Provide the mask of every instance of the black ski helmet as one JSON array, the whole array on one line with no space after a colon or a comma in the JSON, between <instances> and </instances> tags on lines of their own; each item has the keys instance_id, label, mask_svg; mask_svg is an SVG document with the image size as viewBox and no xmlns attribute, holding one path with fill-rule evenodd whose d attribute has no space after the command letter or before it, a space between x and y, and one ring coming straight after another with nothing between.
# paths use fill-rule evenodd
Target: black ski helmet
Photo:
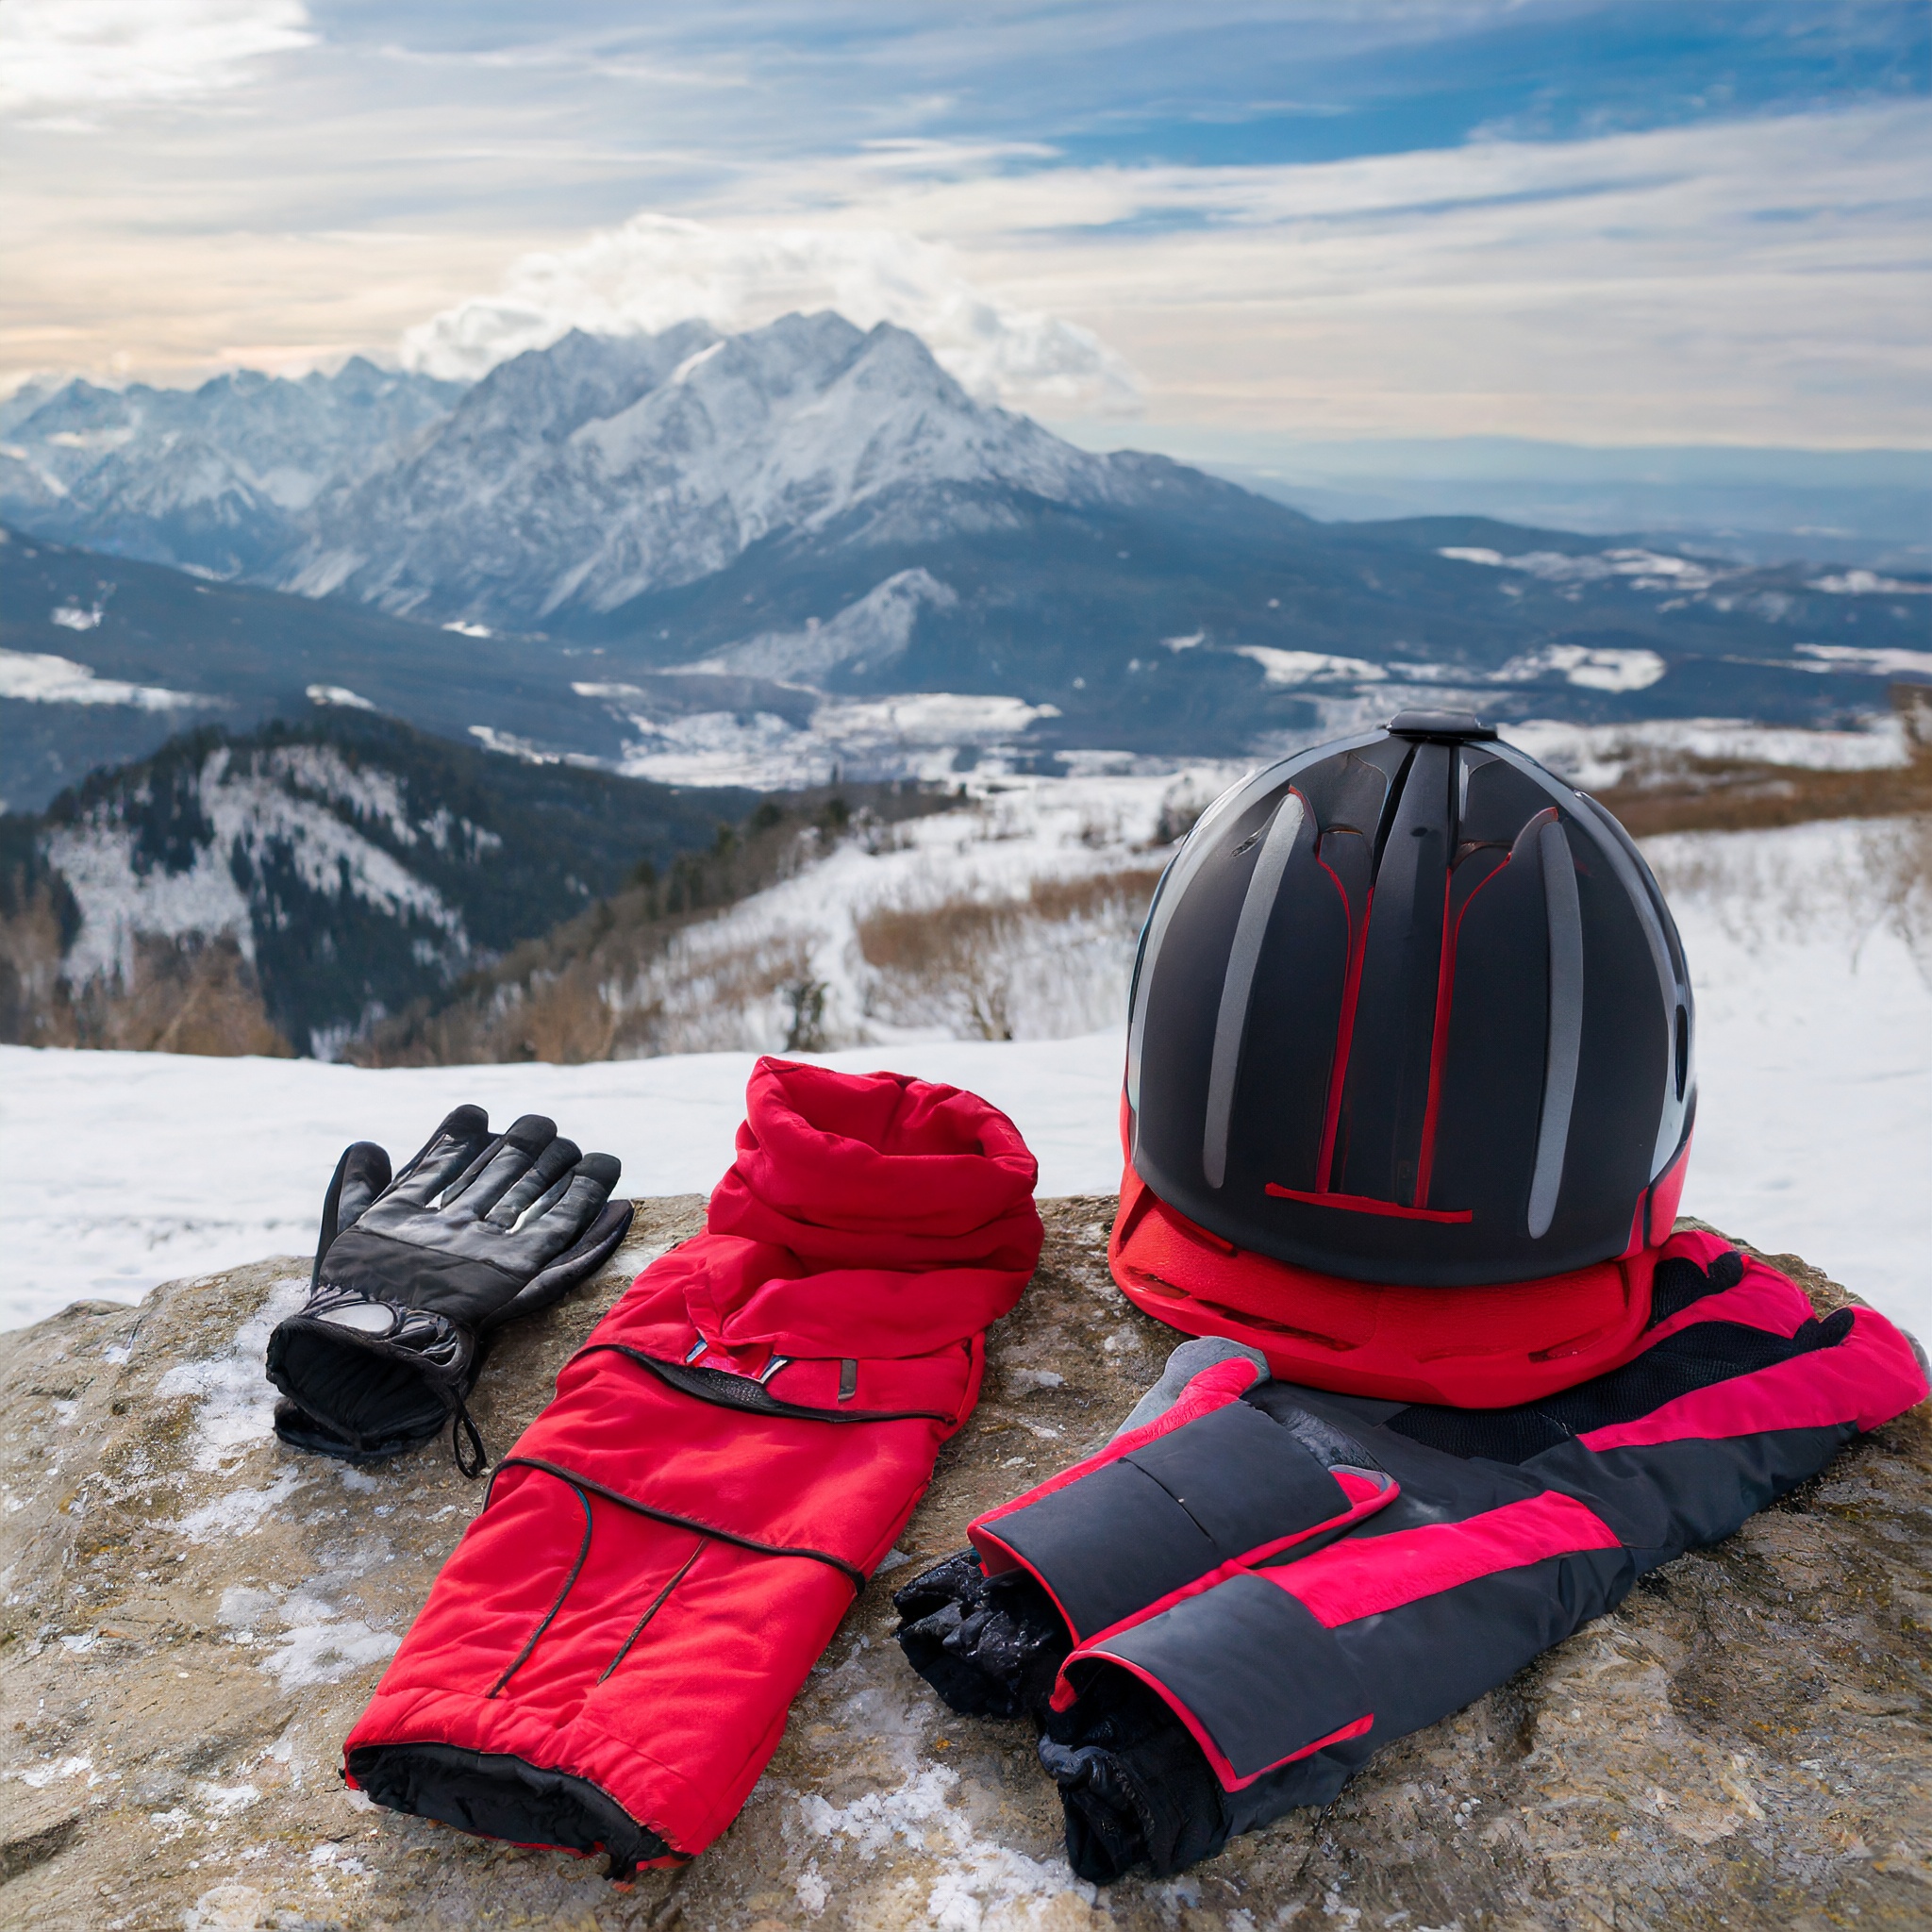
<instances>
[{"instance_id":1,"label":"black ski helmet","mask_svg":"<svg viewBox=\"0 0 1932 1932\"><path fill-rule=\"evenodd\" d=\"M1601 1263L1652 1241L1651 1190L1667 1174L1678 1184L1694 1112L1692 995L1678 934L1648 865L1615 818L1468 714L1410 710L1381 728L1285 758L1229 789L1204 813L1161 878L1141 938L1131 996L1126 1080L1130 1167L1158 1201L1236 1248L1344 1280L1435 1289L1526 1282Z\"/></svg>"}]
</instances>

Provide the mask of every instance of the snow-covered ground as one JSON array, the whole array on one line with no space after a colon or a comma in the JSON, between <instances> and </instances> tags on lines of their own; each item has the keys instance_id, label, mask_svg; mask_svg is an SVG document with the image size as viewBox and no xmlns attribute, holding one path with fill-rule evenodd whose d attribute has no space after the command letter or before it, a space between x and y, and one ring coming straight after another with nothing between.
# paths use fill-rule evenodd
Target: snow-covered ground
<instances>
[{"instance_id":1,"label":"snow-covered ground","mask_svg":"<svg viewBox=\"0 0 1932 1932\"><path fill-rule=\"evenodd\" d=\"M1553 720L1529 720L1502 727L1502 736L1580 788L1598 791L1680 763L1685 758L1763 763L1817 770L1873 770L1907 765L1911 751L1903 717L1893 713L1871 718L1862 729L1826 730L1769 726L1735 719L1667 719L1588 726Z\"/></svg>"},{"instance_id":2,"label":"snow-covered ground","mask_svg":"<svg viewBox=\"0 0 1932 1932\"><path fill-rule=\"evenodd\" d=\"M1932 828L1901 820L1823 824L1760 833L1676 835L1646 845L1679 917L1699 989L1701 1108L1686 1207L1767 1249L1798 1251L1901 1320L1932 1331ZM750 1054L712 1053L570 1067L525 1064L375 1072L315 1063L0 1048L0 1327L33 1321L80 1295L134 1298L157 1281L309 1245L322 1190L341 1145L358 1137L411 1151L451 1105L475 1099L500 1123L525 1109L551 1113L580 1143L617 1152L636 1192L706 1191L728 1162ZM976 1088L1013 1115L1040 1156L1043 1193L1108 1191L1117 1179L1118 1029L1014 1041L936 1039L897 1030L827 1058L844 1068L892 1067ZM1133 780L1009 793L1010 837L968 841L952 873L936 828L891 860L970 897L1101 861L1133 841L1145 803ZM752 920L796 908L813 877L824 904L842 899L826 873L777 889L785 896ZM1124 969L1103 947L1079 953L1078 974L1118 978ZM1068 994L1066 1011L1104 1013L1106 986Z\"/></svg>"},{"instance_id":3,"label":"snow-covered ground","mask_svg":"<svg viewBox=\"0 0 1932 1932\"><path fill-rule=\"evenodd\" d=\"M1700 1113L1684 1208L1770 1251L1796 1251L1919 1332L1932 1331L1932 821L1845 821L1737 834L1680 834L1643 841L1682 929L1698 996Z\"/></svg>"},{"instance_id":4,"label":"snow-covered ground","mask_svg":"<svg viewBox=\"0 0 1932 1932\"><path fill-rule=\"evenodd\" d=\"M658 700L634 685L579 682L577 694L599 699L631 730L616 767L626 774L680 785L741 785L774 789L824 785L836 777L950 782L970 763L974 779L1008 778L1036 761L1025 737L1032 724L1058 713L1008 696L925 692L870 698L813 697L804 717L726 710L665 713ZM1661 719L1599 726L1532 718L1503 726L1503 736L1588 789L1604 789L1682 755L1843 770L1907 763L1905 730L1896 716L1874 715L1864 728L1829 731L1768 726L1725 718ZM1396 678L1366 659L1252 645L1236 653L1260 663L1270 684L1303 689L1320 718L1317 738L1374 727L1407 706L1487 707L1490 691L1446 664L1402 666ZM1663 660L1652 653L1557 645L1515 661L1495 675L1527 678L1556 667L1580 687L1601 690L1641 689L1663 674ZM1083 750L1061 755L1070 775L1161 775L1172 769L1172 759L1121 751ZM491 727L476 725L472 734L491 749L528 758L553 757ZM814 644L851 615L848 610L817 632L755 640L743 649ZM1929 654L1893 653L1894 658L1927 658L1928 662L1873 665L1875 674L1932 669ZM1279 735L1278 751L1298 749L1310 740L1306 726ZM353 692L337 692L327 701L367 705ZM1195 637L1167 640L1170 649L1192 648ZM898 582L890 578L864 604Z\"/></svg>"},{"instance_id":5,"label":"snow-covered ground","mask_svg":"<svg viewBox=\"0 0 1932 1932\"><path fill-rule=\"evenodd\" d=\"M399 1159L417 1148L449 1108L480 1103L500 1126L525 1112L546 1112L581 1146L614 1152L624 1163L624 1187L638 1195L708 1191L730 1162L753 1054L717 1053L561 1067L538 1064L374 1071L310 1061L0 1047L0 1224L7 1231L0 1274L0 1329L25 1324L83 1296L135 1300L154 1284L277 1253L312 1251L323 1192L342 1147L358 1138L379 1141ZM1018 1120L1041 1164L1043 1193L1111 1191L1120 1176L1116 1119L1123 1036L1114 1032L1053 1042L933 1041L887 1053L868 1047L824 1057L827 1063L858 1072L884 1066L974 1089Z\"/></svg>"}]
</instances>

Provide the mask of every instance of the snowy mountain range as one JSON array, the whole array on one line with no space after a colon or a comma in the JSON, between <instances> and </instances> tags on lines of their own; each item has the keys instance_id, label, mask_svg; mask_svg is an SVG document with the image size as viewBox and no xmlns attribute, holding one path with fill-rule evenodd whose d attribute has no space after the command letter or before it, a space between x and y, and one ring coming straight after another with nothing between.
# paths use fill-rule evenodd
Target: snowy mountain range
<instances>
[{"instance_id":1,"label":"snowy mountain range","mask_svg":"<svg viewBox=\"0 0 1932 1932\"><path fill-rule=\"evenodd\" d=\"M243 372L187 391L100 389L85 382L19 392L0 412L0 512L47 537L225 576L246 575L310 595L343 593L392 612L529 629L563 612L608 613L642 595L709 576L773 534L819 532L856 508L962 487L999 488L1062 504L1142 501L1149 493L1146 459L1097 457L1073 447L1024 417L974 402L910 333L886 324L864 333L836 314L794 315L736 338L693 321L651 337L596 338L578 332L501 365L470 390L353 359L337 375L286 381ZM959 516L934 505L929 526L958 527Z\"/></svg>"},{"instance_id":2,"label":"snowy mountain range","mask_svg":"<svg viewBox=\"0 0 1932 1932\"><path fill-rule=\"evenodd\" d=\"M1418 702L1580 721L1714 714L1803 724L1882 709L1887 677L1932 676L1932 582L1824 562L1761 569L1623 541L1460 518L1329 525L1162 458L1081 451L1028 419L974 401L909 333L818 313L727 337L696 321L647 337L567 336L462 388L352 362L333 377L225 376L192 392L70 385L15 396L0 412L0 516L35 541L41 580L75 574L111 590L6 598L5 648L56 666L0 663L0 730L65 737L64 762L156 728L158 698L108 726L113 682L258 715L334 688L436 730L526 757L578 758L664 780L786 784L853 772L934 775L956 761L1225 755L1299 740ZM133 647L124 625L136 567L101 555L193 573L203 604L145 583L173 614ZM266 645L242 668L235 634L260 624L314 641L299 681ZM42 706L42 724L9 723L17 704ZM242 599L210 626L213 594Z\"/></svg>"},{"instance_id":3,"label":"snowy mountain range","mask_svg":"<svg viewBox=\"0 0 1932 1932\"><path fill-rule=\"evenodd\" d=\"M461 386L384 370L356 357L332 377L313 374L295 382L245 371L219 377L192 391L134 385L117 391L79 380L56 388L32 383L0 404L0 503L9 518L64 541L227 578L266 573L301 540L306 517L321 495L391 461L420 431L446 417L462 394Z\"/></svg>"},{"instance_id":4,"label":"snowy mountain range","mask_svg":"<svg viewBox=\"0 0 1932 1932\"><path fill-rule=\"evenodd\" d=\"M314 594L342 591L392 610L534 628L565 613L605 616L643 596L688 585L727 567L760 541L782 533L808 540L862 507L886 515L952 488L989 487L1056 502L1087 503L1134 495L1133 467L1074 449L1026 418L974 403L911 334L886 325L865 334L835 314L790 317L749 335L722 339L705 323L611 342L574 332L548 350L499 366L408 458L319 505L314 535L287 570L286 587ZM941 509L924 520L929 530L958 521Z\"/></svg>"}]
</instances>

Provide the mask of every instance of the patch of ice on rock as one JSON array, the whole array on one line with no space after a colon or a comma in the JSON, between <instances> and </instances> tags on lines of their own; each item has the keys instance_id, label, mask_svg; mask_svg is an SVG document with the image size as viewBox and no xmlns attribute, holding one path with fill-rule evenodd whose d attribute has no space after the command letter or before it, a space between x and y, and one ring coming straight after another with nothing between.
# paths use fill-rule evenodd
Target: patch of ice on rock
<instances>
[{"instance_id":1,"label":"patch of ice on rock","mask_svg":"<svg viewBox=\"0 0 1932 1932\"><path fill-rule=\"evenodd\" d=\"M813 1792L798 1800L805 1828L821 1838L842 1837L868 1862L897 1842L943 1857L944 1862L926 1897L928 1923L945 1932L983 1932L991 1912L1004 1914L1024 1900L1044 1902L1069 1892L1091 1905L1097 1896L1094 1886L1073 1878L1064 1871L975 1835L967 1815L949 1800L959 1774L936 1765L917 1771L894 1790L868 1792L840 1807Z\"/></svg>"},{"instance_id":2,"label":"patch of ice on rock","mask_svg":"<svg viewBox=\"0 0 1932 1932\"><path fill-rule=\"evenodd\" d=\"M387 1659L400 1646L397 1636L375 1629L361 1620L342 1616L331 1603L301 1590L289 1596L277 1589L236 1586L225 1591L217 1619L231 1641L246 1645L260 1641L275 1646L258 1667L276 1677L284 1690L336 1682L363 1666ZM258 1626L271 1621L280 1624L281 1636L258 1637Z\"/></svg>"},{"instance_id":3,"label":"patch of ice on rock","mask_svg":"<svg viewBox=\"0 0 1932 1932\"><path fill-rule=\"evenodd\" d=\"M179 1518L176 1527L192 1541L202 1544L227 1537L252 1533L266 1516L305 1485L308 1478L287 1471L262 1489L237 1489Z\"/></svg>"},{"instance_id":4,"label":"patch of ice on rock","mask_svg":"<svg viewBox=\"0 0 1932 1932\"><path fill-rule=\"evenodd\" d=\"M276 1392L262 1368L268 1341L275 1325L301 1307L309 1284L300 1275L277 1278L259 1308L237 1328L229 1350L223 1355L176 1364L164 1374L155 1388L158 1400L191 1395L200 1399L194 1421L193 1467L204 1474L218 1471L230 1459L271 1435Z\"/></svg>"}]
</instances>

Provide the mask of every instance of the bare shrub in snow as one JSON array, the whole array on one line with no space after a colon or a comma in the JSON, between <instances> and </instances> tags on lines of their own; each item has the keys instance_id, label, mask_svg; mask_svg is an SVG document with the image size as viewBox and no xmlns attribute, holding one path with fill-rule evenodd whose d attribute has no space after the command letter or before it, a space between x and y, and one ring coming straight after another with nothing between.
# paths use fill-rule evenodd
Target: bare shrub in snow
<instances>
[{"instance_id":1,"label":"bare shrub in snow","mask_svg":"<svg viewBox=\"0 0 1932 1932\"><path fill-rule=\"evenodd\" d=\"M24 887L17 878L0 874L0 1041L38 1045L70 1045L74 1043L73 1014L60 975L65 938L56 891L44 878Z\"/></svg>"},{"instance_id":2,"label":"bare shrub in snow","mask_svg":"<svg viewBox=\"0 0 1932 1932\"><path fill-rule=\"evenodd\" d=\"M1746 726L1719 721L1679 721L1624 727L1548 727L1595 746L1558 760L1637 836L1692 830L1755 830L1832 819L1890 817L1932 812L1932 713L1922 686L1892 687L1893 718L1882 728L1857 732L1826 732Z\"/></svg>"},{"instance_id":3,"label":"bare shrub in snow","mask_svg":"<svg viewBox=\"0 0 1932 1932\"><path fill-rule=\"evenodd\" d=\"M952 897L931 905L904 904L876 908L855 922L857 946L874 975L867 1005L870 1015L900 1026L943 1026L958 1035L994 1040L1065 1036L1107 1026L1122 1015L1132 952L1158 872L1148 867L1104 874L1034 879L1025 894L989 899Z\"/></svg>"},{"instance_id":4,"label":"bare shrub in snow","mask_svg":"<svg viewBox=\"0 0 1932 1932\"><path fill-rule=\"evenodd\" d=\"M123 960L75 988L60 978L57 924L45 905L35 901L12 918L0 917L0 1040L34 1045L149 1051L220 1057L249 1055L288 1058L292 1048L269 1017L256 971L232 934L131 935L122 947Z\"/></svg>"},{"instance_id":5,"label":"bare shrub in snow","mask_svg":"<svg viewBox=\"0 0 1932 1932\"><path fill-rule=\"evenodd\" d=\"M609 1058L717 1051L769 1051L785 1047L799 1028L802 1006L809 1016L809 992L801 1000L797 988L810 983L811 945L808 936L783 931L747 938L724 924L687 929L627 987L605 989L612 1018ZM809 1050L802 1041L793 1050Z\"/></svg>"},{"instance_id":6,"label":"bare shrub in snow","mask_svg":"<svg viewBox=\"0 0 1932 1932\"><path fill-rule=\"evenodd\" d=\"M1728 935L1760 951L1795 943L1845 941L1856 956L1874 932L1890 931L1905 942L1928 984L1932 984L1932 816L1917 815L1864 820L1850 840L1836 836L1837 828L1822 824L1774 832L1749 832L1720 840L1693 833L1648 838L1643 847L1668 900L1680 907L1695 901Z\"/></svg>"},{"instance_id":7,"label":"bare shrub in snow","mask_svg":"<svg viewBox=\"0 0 1932 1932\"><path fill-rule=\"evenodd\" d=\"M1862 829L1860 844L1868 874L1876 886L1888 925L1907 944L1921 974L1932 987L1932 817L1922 816L1876 823Z\"/></svg>"}]
</instances>

